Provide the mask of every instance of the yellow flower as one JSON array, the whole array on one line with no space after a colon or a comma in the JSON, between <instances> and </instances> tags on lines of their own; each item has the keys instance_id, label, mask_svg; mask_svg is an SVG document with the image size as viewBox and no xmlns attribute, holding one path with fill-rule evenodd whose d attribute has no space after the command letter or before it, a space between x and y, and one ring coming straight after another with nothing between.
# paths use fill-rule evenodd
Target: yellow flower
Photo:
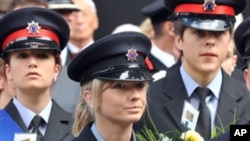
<instances>
[{"instance_id":1,"label":"yellow flower","mask_svg":"<svg viewBox=\"0 0 250 141\"><path fill-rule=\"evenodd\" d=\"M183 133L182 132L181 139L183 139L185 141L204 141L204 140L202 136L201 137L199 133L193 130L189 130L187 131Z\"/></svg>"}]
</instances>

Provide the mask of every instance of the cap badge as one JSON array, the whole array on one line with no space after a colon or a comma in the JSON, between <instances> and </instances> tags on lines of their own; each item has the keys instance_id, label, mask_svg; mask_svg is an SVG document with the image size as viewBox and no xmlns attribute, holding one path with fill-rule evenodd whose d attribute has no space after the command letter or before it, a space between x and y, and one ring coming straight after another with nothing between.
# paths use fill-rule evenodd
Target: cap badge
<instances>
[{"instance_id":1,"label":"cap badge","mask_svg":"<svg viewBox=\"0 0 250 141\"><path fill-rule=\"evenodd\" d=\"M203 6L205 11L213 11L215 8L216 7L215 0L204 0L204 2Z\"/></svg>"},{"instance_id":2,"label":"cap badge","mask_svg":"<svg viewBox=\"0 0 250 141\"><path fill-rule=\"evenodd\" d=\"M30 43L30 48L38 48L38 43Z\"/></svg>"},{"instance_id":3,"label":"cap badge","mask_svg":"<svg viewBox=\"0 0 250 141\"><path fill-rule=\"evenodd\" d=\"M137 58L138 54L136 49L131 48L130 50L129 48L126 55L128 59L128 61L133 62L137 60Z\"/></svg>"},{"instance_id":4,"label":"cap badge","mask_svg":"<svg viewBox=\"0 0 250 141\"><path fill-rule=\"evenodd\" d=\"M39 33L40 28L41 28L37 22L31 21L33 22L28 23L28 25L26 29L29 31L27 32L34 34Z\"/></svg>"}]
</instances>

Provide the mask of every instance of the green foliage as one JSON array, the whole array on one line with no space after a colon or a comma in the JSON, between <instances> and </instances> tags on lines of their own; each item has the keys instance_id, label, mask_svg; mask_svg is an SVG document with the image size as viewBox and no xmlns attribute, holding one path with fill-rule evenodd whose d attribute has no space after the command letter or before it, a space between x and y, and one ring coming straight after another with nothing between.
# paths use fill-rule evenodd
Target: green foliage
<instances>
[{"instance_id":1,"label":"green foliage","mask_svg":"<svg viewBox=\"0 0 250 141\"><path fill-rule=\"evenodd\" d=\"M187 129L187 131L181 134L178 131L174 132L159 133L149 113L148 109L146 109L146 113L153 128L153 131L150 129L145 125L141 131L142 132L136 132L136 134L137 138L141 141L201 141L204 139L201 137L199 137L199 135L197 132L193 131ZM239 118L236 117L236 109L235 109L233 121L232 122L227 124L228 125L223 125L222 119L217 115L218 120L220 125L219 127L215 126L212 132L211 138L214 138L224 133L229 129L230 125L232 125L236 124L239 119ZM176 135L171 138L167 137L170 133L175 133L173 134ZM192 133L187 133L190 131Z\"/></svg>"}]
</instances>

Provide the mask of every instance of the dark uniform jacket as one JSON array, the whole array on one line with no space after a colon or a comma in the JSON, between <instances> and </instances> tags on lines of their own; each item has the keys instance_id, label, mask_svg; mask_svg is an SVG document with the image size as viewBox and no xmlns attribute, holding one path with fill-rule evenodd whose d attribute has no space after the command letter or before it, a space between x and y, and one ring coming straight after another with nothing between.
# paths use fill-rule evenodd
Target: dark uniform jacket
<instances>
[{"instance_id":1,"label":"dark uniform jacket","mask_svg":"<svg viewBox=\"0 0 250 141\"><path fill-rule=\"evenodd\" d=\"M180 64L182 63L178 63L167 70L167 76L151 84L150 87L148 97L148 107L153 121L157 128L159 132L175 131L182 132L186 129L184 127L181 123L181 119L184 102L184 100L188 100L187 94L180 72ZM223 76L222 87L220 93L219 101L218 105L216 121L215 122L215 126L222 127L218 120L218 116L220 118L224 127L230 123L234 121L234 117L239 118L238 123L246 123L250 116L250 106L249 108L250 100L250 94L248 90L244 84L239 82L232 78L223 71L222 78ZM145 116L134 127L136 131L141 131L143 125L148 124L149 128L151 127L147 116Z\"/></svg>"},{"instance_id":2,"label":"dark uniform jacket","mask_svg":"<svg viewBox=\"0 0 250 141\"><path fill-rule=\"evenodd\" d=\"M150 71L149 69L150 73L152 73L152 74L157 72L161 70L165 70L169 67L167 67L160 61L154 56L150 53L148 57L153 67Z\"/></svg>"},{"instance_id":3,"label":"dark uniform jacket","mask_svg":"<svg viewBox=\"0 0 250 141\"><path fill-rule=\"evenodd\" d=\"M79 136L72 140L75 141L98 141L95 137L91 130L91 125L92 127L93 122L90 122L90 123L86 125L86 126L80 134ZM130 141L135 141L133 139ZM139 141L137 138L136 141Z\"/></svg>"},{"instance_id":4,"label":"dark uniform jacket","mask_svg":"<svg viewBox=\"0 0 250 141\"><path fill-rule=\"evenodd\" d=\"M71 128L72 123L71 116L68 112L64 111L55 101L51 101L53 102L52 107L51 114L50 114L48 126L47 126L43 141L68 141L74 138L71 132L72 126ZM22 129L24 132L28 132L28 130L23 121L17 109L13 103L13 101L9 101L11 102L5 107L5 111L11 116Z\"/></svg>"},{"instance_id":5,"label":"dark uniform jacket","mask_svg":"<svg viewBox=\"0 0 250 141\"><path fill-rule=\"evenodd\" d=\"M230 132L229 131L221 135L210 140L207 141L230 141ZM246 125L250 126L250 119ZM237 137L243 138L245 136L240 136L242 137L238 136ZM248 132L247 134L249 134ZM245 137L245 138L246 138L247 137Z\"/></svg>"}]
</instances>

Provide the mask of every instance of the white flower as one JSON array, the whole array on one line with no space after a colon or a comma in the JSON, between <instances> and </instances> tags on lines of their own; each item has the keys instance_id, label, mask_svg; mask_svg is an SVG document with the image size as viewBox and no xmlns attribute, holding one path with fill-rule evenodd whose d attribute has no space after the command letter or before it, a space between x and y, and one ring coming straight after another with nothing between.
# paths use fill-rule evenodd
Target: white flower
<instances>
[{"instance_id":1,"label":"white flower","mask_svg":"<svg viewBox=\"0 0 250 141\"><path fill-rule=\"evenodd\" d=\"M187 131L183 133L182 132L181 139L183 139L185 141L204 141L204 140L202 136L201 137L199 133L193 130L189 130Z\"/></svg>"},{"instance_id":2,"label":"white flower","mask_svg":"<svg viewBox=\"0 0 250 141\"><path fill-rule=\"evenodd\" d=\"M159 141L172 141L172 139L171 139L165 135L161 133L160 134L161 140Z\"/></svg>"}]
</instances>

